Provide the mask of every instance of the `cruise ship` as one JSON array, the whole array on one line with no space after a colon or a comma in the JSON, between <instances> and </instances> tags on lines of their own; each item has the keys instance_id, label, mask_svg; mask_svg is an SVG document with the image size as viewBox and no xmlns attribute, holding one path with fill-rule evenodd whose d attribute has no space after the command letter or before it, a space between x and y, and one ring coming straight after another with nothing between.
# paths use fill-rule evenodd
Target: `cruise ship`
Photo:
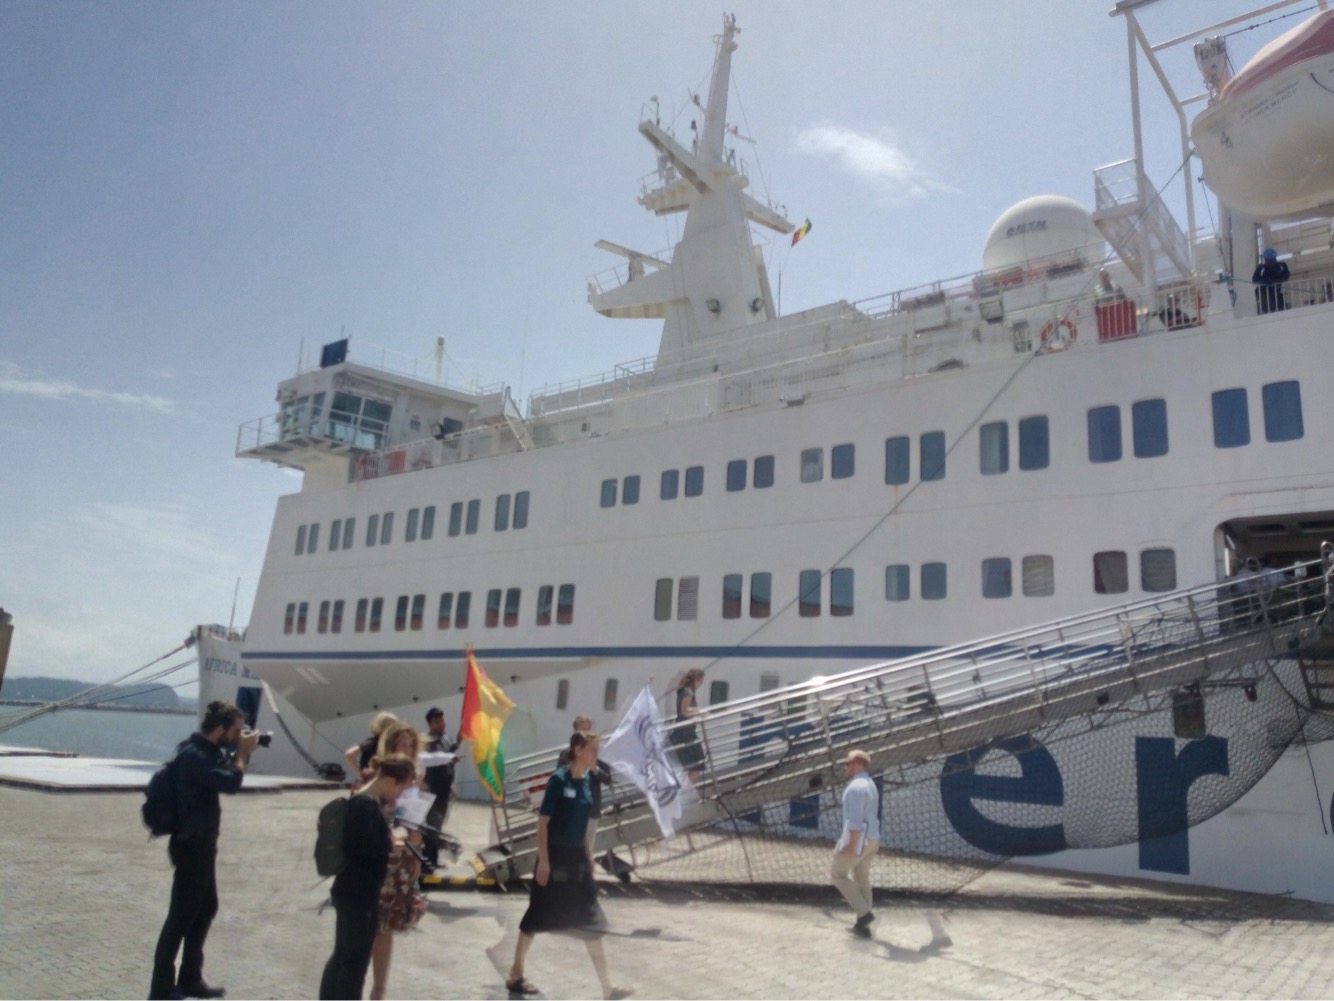
<instances>
[{"instance_id":1,"label":"cruise ship","mask_svg":"<svg viewBox=\"0 0 1334 1001\"><path fill-rule=\"evenodd\" d=\"M638 124L657 169L638 200L646 212L685 215L679 242L665 253L600 242L618 263L588 285L588 303L600 316L663 320L657 356L516 401L507 386L465 390L361 363L346 340L326 345L319 364L279 383L276 413L241 425L236 454L302 471L302 489L279 500L244 645L201 631L204 695L246 689L255 709L262 678L306 757L335 761L382 708L416 721L429 704L458 719L467 647L534 722L537 747L563 742L577 712L609 730L647 682L671 715L673 683L688 668L704 668L702 706L1180 588L1313 559L1334 531L1334 399L1322 392L1323 373L1334 368L1333 142L1311 140L1312 123L1334 121L1328 15L1276 2L1154 46L1135 16L1146 0L1121 0L1114 9L1129 38L1134 156L1093 170L1086 203L1060 193L1023 198L979 235L983 270L916 288L781 315L755 227L786 240L799 229L777 206L753 198L726 111L738 25L724 17L707 97L688 137L649 117ZM1147 868L1133 847L1049 855L1042 864L1334 899L1328 830L1330 749L1321 744L1289 751L1246 799L1190 833L1190 859ZM1177 113L1186 175L1218 176L1244 211L1217 197L1218 232L1206 231L1189 184L1178 220L1144 168L1139 81L1158 80ZM1234 74L1227 37L1256 20L1278 38ZM1176 94L1159 61L1195 56L1201 93ZM1271 247L1289 271L1282 285L1255 286L1251 276ZM1289 199L1269 189L1276 159L1284 171L1300 189ZM1254 858L1258 839L1285 847Z\"/></svg>"}]
</instances>

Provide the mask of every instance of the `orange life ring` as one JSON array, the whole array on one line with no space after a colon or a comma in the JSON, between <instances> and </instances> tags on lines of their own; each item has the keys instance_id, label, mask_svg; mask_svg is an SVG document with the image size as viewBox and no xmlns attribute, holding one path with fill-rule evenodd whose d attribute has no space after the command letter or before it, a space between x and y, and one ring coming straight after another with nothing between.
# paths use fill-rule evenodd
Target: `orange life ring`
<instances>
[{"instance_id":1,"label":"orange life ring","mask_svg":"<svg viewBox=\"0 0 1334 1001\"><path fill-rule=\"evenodd\" d=\"M1048 352L1053 352L1063 350L1073 344L1077 338L1077 326L1067 318L1062 318L1057 321L1047 323L1040 332L1040 340L1042 349Z\"/></svg>"}]
</instances>

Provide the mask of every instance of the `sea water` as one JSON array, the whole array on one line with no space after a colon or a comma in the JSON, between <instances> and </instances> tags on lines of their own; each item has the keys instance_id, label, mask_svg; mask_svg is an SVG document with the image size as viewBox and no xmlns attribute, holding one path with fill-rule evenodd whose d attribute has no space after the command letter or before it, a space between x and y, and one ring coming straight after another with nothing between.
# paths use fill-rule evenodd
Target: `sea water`
<instances>
[{"instance_id":1,"label":"sea water","mask_svg":"<svg viewBox=\"0 0 1334 1001\"><path fill-rule=\"evenodd\" d=\"M153 761L161 761L171 756L176 746L198 726L194 715L146 712L127 712L81 709L66 709L53 712L0 733L0 745L75 753L82 756ZM0 722L29 710L6 706Z\"/></svg>"}]
</instances>

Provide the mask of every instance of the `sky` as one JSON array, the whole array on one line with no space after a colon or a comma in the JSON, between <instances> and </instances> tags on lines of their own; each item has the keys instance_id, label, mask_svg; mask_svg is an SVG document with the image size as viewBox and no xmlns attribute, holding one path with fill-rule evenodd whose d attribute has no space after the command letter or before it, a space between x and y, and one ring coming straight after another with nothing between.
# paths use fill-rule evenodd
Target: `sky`
<instances>
[{"instance_id":1,"label":"sky","mask_svg":"<svg viewBox=\"0 0 1334 1001\"><path fill-rule=\"evenodd\" d=\"M197 622L248 621L277 496L299 490L299 474L235 455L238 426L275 412L274 389L325 343L349 334L351 360L432 374L436 337L446 338L445 381L460 386L507 383L516 397L655 353L660 323L599 318L586 303L587 280L621 261L593 247L599 239L665 255L679 233L680 217L658 220L635 202L656 160L636 128L656 97L662 123L688 139L692 92L706 96L722 8L695 0L653 6L622 2L214 0L4 0L0 13L0 606L15 616L9 674L112 680L175 648ZM1019 199L1052 192L1093 206L1093 168L1132 155L1125 28L1107 0L971 0L967 3L732 1L740 31L730 115L755 196L813 224L806 240L762 236L782 312L871 297L977 271L990 225ZM1183 0L1141 15L1158 38L1231 13L1220 0ZM1166 182L1178 165L1162 100L1149 105L1151 179ZM1232 43L1243 60L1260 42L1241 36ZM1182 94L1201 89L1187 73Z\"/></svg>"}]
</instances>

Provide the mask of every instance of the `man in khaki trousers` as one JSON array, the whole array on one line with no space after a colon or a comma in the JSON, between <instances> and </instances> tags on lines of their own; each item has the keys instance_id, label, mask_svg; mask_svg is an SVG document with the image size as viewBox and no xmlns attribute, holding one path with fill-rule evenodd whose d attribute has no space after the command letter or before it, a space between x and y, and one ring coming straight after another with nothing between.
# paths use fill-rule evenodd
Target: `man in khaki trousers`
<instances>
[{"instance_id":1,"label":"man in khaki trousers","mask_svg":"<svg viewBox=\"0 0 1334 1001\"><path fill-rule=\"evenodd\" d=\"M833 855L831 873L832 882L853 909L857 919L850 930L857 937L871 939L870 925L875 919L872 909L871 865L879 849L880 832L879 815L879 791L869 774L870 758L864 750L853 750L846 756L845 767L847 781L842 798L843 825L841 835Z\"/></svg>"}]
</instances>

